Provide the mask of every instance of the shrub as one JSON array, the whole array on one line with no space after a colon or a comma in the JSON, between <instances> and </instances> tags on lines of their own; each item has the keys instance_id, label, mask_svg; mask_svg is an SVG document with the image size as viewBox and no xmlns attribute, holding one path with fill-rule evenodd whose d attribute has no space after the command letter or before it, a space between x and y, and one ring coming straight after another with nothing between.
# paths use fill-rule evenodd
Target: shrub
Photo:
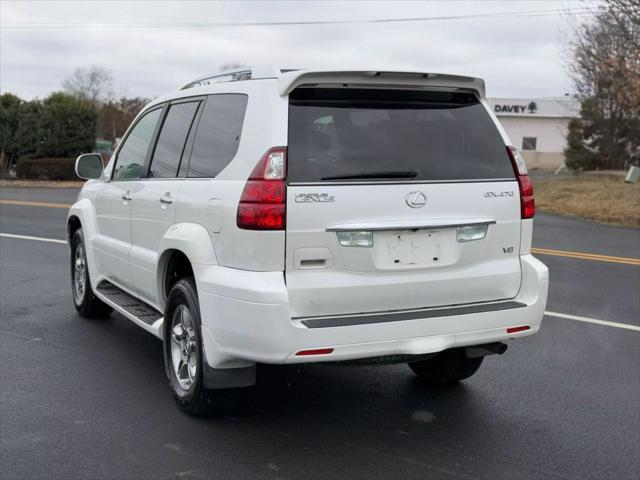
<instances>
[{"instance_id":1,"label":"shrub","mask_svg":"<svg viewBox=\"0 0 640 480\"><path fill-rule=\"evenodd\" d=\"M97 115L94 105L89 100L82 100L63 93L54 93L42 101L42 110L39 118L40 142L37 149L37 157L56 157L54 158L73 156L92 151L94 146Z\"/></svg>"},{"instance_id":2,"label":"shrub","mask_svg":"<svg viewBox=\"0 0 640 480\"><path fill-rule=\"evenodd\" d=\"M16 167L16 174L18 178L23 179L60 180L73 180L77 179L74 169L75 163L75 159L71 158L25 158L18 159Z\"/></svg>"},{"instance_id":3,"label":"shrub","mask_svg":"<svg viewBox=\"0 0 640 480\"><path fill-rule=\"evenodd\" d=\"M5 158L4 167L6 170L14 158L66 158L93 151L97 116L95 106L90 102L62 93L54 93L43 100L22 101L14 95L4 94L0 96L0 155Z\"/></svg>"}]
</instances>

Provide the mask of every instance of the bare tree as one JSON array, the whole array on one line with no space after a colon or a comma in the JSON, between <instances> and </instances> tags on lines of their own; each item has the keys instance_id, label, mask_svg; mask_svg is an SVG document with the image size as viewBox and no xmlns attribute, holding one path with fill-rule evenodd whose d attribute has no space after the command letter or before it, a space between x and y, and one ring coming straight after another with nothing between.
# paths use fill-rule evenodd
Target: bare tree
<instances>
[{"instance_id":1,"label":"bare tree","mask_svg":"<svg viewBox=\"0 0 640 480\"><path fill-rule=\"evenodd\" d=\"M93 65L88 68L79 67L71 75L64 80L62 85L64 90L68 93L80 98L89 100L97 106L109 100L113 95L113 79L109 70Z\"/></svg>"},{"instance_id":2,"label":"bare tree","mask_svg":"<svg viewBox=\"0 0 640 480\"><path fill-rule=\"evenodd\" d=\"M640 2L637 0L608 0L608 4L610 5L610 13L612 17L618 25L621 31L621 35L633 44L637 50L640 50L640 42L637 33L634 34L634 28L636 32L639 27L640 29Z\"/></svg>"},{"instance_id":3,"label":"bare tree","mask_svg":"<svg viewBox=\"0 0 640 480\"><path fill-rule=\"evenodd\" d=\"M571 123L566 153L568 166L588 168L623 168L630 163L640 161L640 47L640 0L608 0L605 6L594 10L593 21L578 27L570 47L572 55L569 67L578 98L581 102L581 119Z\"/></svg>"},{"instance_id":4,"label":"bare tree","mask_svg":"<svg viewBox=\"0 0 640 480\"><path fill-rule=\"evenodd\" d=\"M97 137L107 139L113 141L122 136L127 128L136 116L149 101L148 99L136 97L137 98L127 98L123 97L118 100L110 100L102 104L98 110Z\"/></svg>"}]
</instances>

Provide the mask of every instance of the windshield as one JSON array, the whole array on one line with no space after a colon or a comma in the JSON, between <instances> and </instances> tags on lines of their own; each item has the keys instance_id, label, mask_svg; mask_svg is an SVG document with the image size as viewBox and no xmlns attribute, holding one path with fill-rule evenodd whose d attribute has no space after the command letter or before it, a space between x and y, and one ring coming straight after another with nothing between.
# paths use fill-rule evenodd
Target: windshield
<instances>
[{"instance_id":1,"label":"windshield","mask_svg":"<svg viewBox=\"0 0 640 480\"><path fill-rule=\"evenodd\" d=\"M288 155L288 182L294 182L412 181L436 181L512 179L514 174L503 140L487 111L473 93L370 89L334 88L298 88L290 96Z\"/></svg>"}]
</instances>

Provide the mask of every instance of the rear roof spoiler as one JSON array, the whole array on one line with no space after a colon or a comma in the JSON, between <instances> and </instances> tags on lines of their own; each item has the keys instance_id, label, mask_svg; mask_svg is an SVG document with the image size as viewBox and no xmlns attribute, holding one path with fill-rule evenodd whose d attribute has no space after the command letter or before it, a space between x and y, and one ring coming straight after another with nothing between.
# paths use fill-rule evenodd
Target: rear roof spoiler
<instances>
[{"instance_id":1,"label":"rear roof spoiler","mask_svg":"<svg viewBox=\"0 0 640 480\"><path fill-rule=\"evenodd\" d=\"M383 86L439 87L470 90L476 91L480 98L485 98L485 85L483 80L479 78L435 73L399 71L367 71L363 70L345 71L310 70L297 70L283 73L278 78L280 95L287 95L296 88L303 85L340 84Z\"/></svg>"}]
</instances>

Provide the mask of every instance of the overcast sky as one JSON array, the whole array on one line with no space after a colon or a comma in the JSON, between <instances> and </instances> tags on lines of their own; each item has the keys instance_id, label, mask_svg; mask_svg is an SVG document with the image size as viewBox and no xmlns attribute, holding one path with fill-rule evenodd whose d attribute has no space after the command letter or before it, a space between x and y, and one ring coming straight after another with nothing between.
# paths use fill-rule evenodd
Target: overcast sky
<instances>
[{"instance_id":1,"label":"overcast sky","mask_svg":"<svg viewBox=\"0 0 640 480\"><path fill-rule=\"evenodd\" d=\"M458 19L414 22L271 26L193 26L194 22L217 23L275 22L355 20L451 16L553 10L579 11L586 2L565 0L557 1L340 2L249 1L241 2L167 1L21 1L1 0L0 5L0 90L13 92L24 98L42 97L61 87L62 82L76 67L94 65L108 69L113 75L117 95L153 97L175 89L196 77L216 71L220 65L231 62L246 64L275 64L288 67L327 66L419 69L426 71L478 76L486 79L488 96L513 97L559 96L572 91L566 72L564 48L573 24L589 20L589 16L563 13L546 16Z\"/></svg>"}]
</instances>

